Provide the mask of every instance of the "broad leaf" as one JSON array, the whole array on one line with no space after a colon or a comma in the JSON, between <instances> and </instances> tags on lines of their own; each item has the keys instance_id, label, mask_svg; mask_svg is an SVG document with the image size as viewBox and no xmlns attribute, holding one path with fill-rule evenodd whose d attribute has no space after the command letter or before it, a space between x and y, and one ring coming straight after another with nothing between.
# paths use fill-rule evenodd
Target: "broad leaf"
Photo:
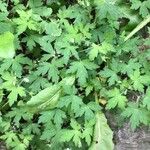
<instances>
[{"instance_id":1,"label":"broad leaf","mask_svg":"<svg viewBox=\"0 0 150 150\"><path fill-rule=\"evenodd\" d=\"M13 44L14 40L14 35L12 33L8 32L5 33L1 35L0 36L0 57L5 58L13 58L15 56L15 52L14 43Z\"/></svg>"},{"instance_id":2,"label":"broad leaf","mask_svg":"<svg viewBox=\"0 0 150 150\"><path fill-rule=\"evenodd\" d=\"M96 116L96 122L94 131L94 135L93 142L89 149L90 150L112 150L114 149L114 145L112 140L113 136L113 133L109 127L107 123L107 120L104 114L102 113L97 113Z\"/></svg>"},{"instance_id":3,"label":"broad leaf","mask_svg":"<svg viewBox=\"0 0 150 150\"><path fill-rule=\"evenodd\" d=\"M40 110L46 108L51 109L56 107L58 100L60 96L61 91L61 87L58 85L54 85L56 86L52 86L45 89L41 91L36 95L31 98L27 103L27 106L33 107L33 106Z\"/></svg>"}]
</instances>

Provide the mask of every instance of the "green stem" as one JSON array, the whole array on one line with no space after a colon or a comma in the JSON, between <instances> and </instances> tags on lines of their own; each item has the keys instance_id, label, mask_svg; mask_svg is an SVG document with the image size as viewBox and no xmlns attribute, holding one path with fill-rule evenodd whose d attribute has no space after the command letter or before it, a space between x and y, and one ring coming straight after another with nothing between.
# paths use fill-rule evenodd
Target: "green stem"
<instances>
[{"instance_id":1,"label":"green stem","mask_svg":"<svg viewBox=\"0 0 150 150\"><path fill-rule=\"evenodd\" d=\"M95 102L98 103L98 96L96 92L94 93L95 97Z\"/></svg>"},{"instance_id":2,"label":"green stem","mask_svg":"<svg viewBox=\"0 0 150 150\"><path fill-rule=\"evenodd\" d=\"M3 105L2 106L0 109L1 112L2 110L9 102L8 101Z\"/></svg>"},{"instance_id":3,"label":"green stem","mask_svg":"<svg viewBox=\"0 0 150 150\"><path fill-rule=\"evenodd\" d=\"M149 15L145 18L147 19L144 19L135 29L134 28L132 32L130 32L128 36L125 36L127 37L123 40L126 41L129 39L141 29L145 26L150 22L150 15Z\"/></svg>"}]
</instances>

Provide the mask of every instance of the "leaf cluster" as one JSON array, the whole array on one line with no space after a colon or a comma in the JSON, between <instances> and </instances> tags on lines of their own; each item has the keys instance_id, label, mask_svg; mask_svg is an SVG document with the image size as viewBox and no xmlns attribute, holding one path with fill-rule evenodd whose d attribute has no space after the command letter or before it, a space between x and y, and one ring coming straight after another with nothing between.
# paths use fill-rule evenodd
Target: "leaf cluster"
<instances>
[{"instance_id":1,"label":"leaf cluster","mask_svg":"<svg viewBox=\"0 0 150 150\"><path fill-rule=\"evenodd\" d=\"M74 149L91 150L95 149L102 150L113 150L114 146L112 140L113 134L107 123L105 112L115 112L118 117L123 117L125 121L130 121L133 131L142 124L150 126L150 67L149 63L150 59L150 42L149 38L150 30L147 26L130 39L125 41L126 35L137 25L139 20L149 15L150 7L149 0L144 1L140 0L120 1L106 0L75 0L71 1L59 0L1 0L0 3L0 139L4 141L8 149L15 150L24 150L28 149L35 150L55 150ZM134 18L135 16L139 19Z\"/></svg>"}]
</instances>

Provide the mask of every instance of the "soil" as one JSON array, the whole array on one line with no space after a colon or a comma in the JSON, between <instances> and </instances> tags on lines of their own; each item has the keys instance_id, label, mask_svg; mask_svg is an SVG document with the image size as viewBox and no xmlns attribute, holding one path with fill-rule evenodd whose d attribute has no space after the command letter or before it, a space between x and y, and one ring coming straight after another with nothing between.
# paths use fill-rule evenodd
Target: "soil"
<instances>
[{"instance_id":1,"label":"soil","mask_svg":"<svg viewBox=\"0 0 150 150\"><path fill-rule=\"evenodd\" d=\"M141 126L134 131L131 128L130 123L126 122L122 120L118 120L117 118L118 117L113 114L120 114L117 112L106 112L106 116L108 123L114 134L114 140L113 138L115 145L115 149L113 150L150 150L150 126L149 128L141 125Z\"/></svg>"},{"instance_id":2,"label":"soil","mask_svg":"<svg viewBox=\"0 0 150 150\"><path fill-rule=\"evenodd\" d=\"M116 142L115 150L150 150L150 127L149 129L145 127L142 127L136 130L137 131L132 131L130 127L130 124L129 123L125 123L124 126L116 131L115 132L115 138L117 139Z\"/></svg>"},{"instance_id":3,"label":"soil","mask_svg":"<svg viewBox=\"0 0 150 150\"><path fill-rule=\"evenodd\" d=\"M3 142L0 142L0 150L6 150L6 148Z\"/></svg>"}]
</instances>

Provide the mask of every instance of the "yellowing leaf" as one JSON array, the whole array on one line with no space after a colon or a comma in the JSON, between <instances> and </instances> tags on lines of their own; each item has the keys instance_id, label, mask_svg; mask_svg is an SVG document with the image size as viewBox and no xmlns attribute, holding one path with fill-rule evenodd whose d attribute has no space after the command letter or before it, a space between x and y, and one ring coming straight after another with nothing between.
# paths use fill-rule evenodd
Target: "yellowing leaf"
<instances>
[{"instance_id":1,"label":"yellowing leaf","mask_svg":"<svg viewBox=\"0 0 150 150\"><path fill-rule=\"evenodd\" d=\"M15 50L13 40L14 42L14 35L12 33L8 32L5 33L1 35L0 36L0 57L3 58L13 58L15 54Z\"/></svg>"},{"instance_id":2,"label":"yellowing leaf","mask_svg":"<svg viewBox=\"0 0 150 150\"><path fill-rule=\"evenodd\" d=\"M102 113L97 113L96 116L96 122L95 126L94 135L93 142L89 149L90 150L112 150L114 149L114 145L112 140L113 136L113 133L109 127L107 123L107 120L104 114Z\"/></svg>"},{"instance_id":3,"label":"yellowing leaf","mask_svg":"<svg viewBox=\"0 0 150 150\"><path fill-rule=\"evenodd\" d=\"M99 103L103 105L106 105L107 103L108 102L104 99L99 99Z\"/></svg>"}]
</instances>

